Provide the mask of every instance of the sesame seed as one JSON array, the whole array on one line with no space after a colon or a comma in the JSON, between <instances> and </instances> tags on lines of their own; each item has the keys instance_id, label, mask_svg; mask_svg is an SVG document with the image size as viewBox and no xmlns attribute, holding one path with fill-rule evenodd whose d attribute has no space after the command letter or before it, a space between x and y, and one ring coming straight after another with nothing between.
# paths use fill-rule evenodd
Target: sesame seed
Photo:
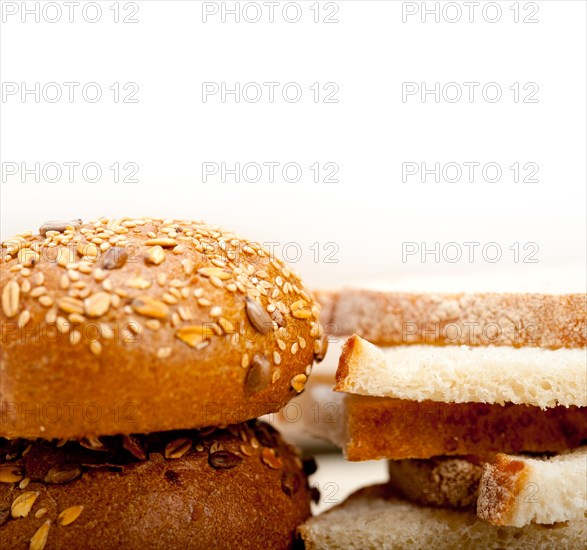
<instances>
[{"instance_id":1,"label":"sesame seed","mask_svg":"<svg viewBox=\"0 0 587 550\"><path fill-rule=\"evenodd\" d=\"M211 318L212 317L219 317L222 313L222 308L218 306L214 306L210 311Z\"/></svg>"},{"instance_id":2,"label":"sesame seed","mask_svg":"<svg viewBox=\"0 0 587 550\"><path fill-rule=\"evenodd\" d=\"M149 319L145 322L145 326L151 330L156 331L158 331L161 327L161 322L156 319Z\"/></svg>"},{"instance_id":3,"label":"sesame seed","mask_svg":"<svg viewBox=\"0 0 587 550\"><path fill-rule=\"evenodd\" d=\"M19 308L20 298L20 287L16 281L12 280L4 287L1 300L3 311L7 318L14 317L17 313Z\"/></svg>"},{"instance_id":4,"label":"sesame seed","mask_svg":"<svg viewBox=\"0 0 587 550\"><path fill-rule=\"evenodd\" d=\"M156 354L158 359L164 359L168 358L171 354L172 352L172 348L170 347L159 347Z\"/></svg>"},{"instance_id":5,"label":"sesame seed","mask_svg":"<svg viewBox=\"0 0 587 550\"><path fill-rule=\"evenodd\" d=\"M143 243L147 246L153 247L154 246L159 246L163 248L169 248L177 246L178 242L174 239L170 238L152 238Z\"/></svg>"},{"instance_id":6,"label":"sesame seed","mask_svg":"<svg viewBox=\"0 0 587 550\"><path fill-rule=\"evenodd\" d=\"M30 320L31 316L29 311L27 310L23 310L20 314L18 318L17 324L19 328L23 328Z\"/></svg>"},{"instance_id":7,"label":"sesame seed","mask_svg":"<svg viewBox=\"0 0 587 550\"><path fill-rule=\"evenodd\" d=\"M51 309L46 313L45 317L45 321L47 324L51 324L55 323L57 317L57 313L55 309Z\"/></svg>"},{"instance_id":8,"label":"sesame seed","mask_svg":"<svg viewBox=\"0 0 587 550\"><path fill-rule=\"evenodd\" d=\"M43 286L40 286L35 288L30 292L30 296L33 298L37 298L41 296L46 293L47 289Z\"/></svg>"}]
</instances>

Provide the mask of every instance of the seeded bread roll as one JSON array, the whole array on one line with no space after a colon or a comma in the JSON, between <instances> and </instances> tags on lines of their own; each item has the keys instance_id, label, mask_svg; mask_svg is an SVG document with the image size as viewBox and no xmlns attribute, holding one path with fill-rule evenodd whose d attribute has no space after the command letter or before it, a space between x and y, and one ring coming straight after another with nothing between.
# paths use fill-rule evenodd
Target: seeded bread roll
<instances>
[{"instance_id":1,"label":"seeded bread roll","mask_svg":"<svg viewBox=\"0 0 587 550\"><path fill-rule=\"evenodd\" d=\"M120 436L66 443L61 446L45 441L29 442L24 440L0 441L0 538L2 548L27 548L44 549L163 548L287 548L291 546L295 528L310 516L311 494L302 462L295 449L284 442L276 431L266 424L252 421L220 430L170 432L140 436Z\"/></svg>"},{"instance_id":2,"label":"seeded bread roll","mask_svg":"<svg viewBox=\"0 0 587 550\"><path fill-rule=\"evenodd\" d=\"M82 224L80 220L45 223L37 233L23 233L2 243L0 290L2 334L0 384L0 437L80 438L103 435L138 433L233 424L278 410L292 397L302 391L315 359L321 359L327 346L318 319L319 307L296 273L256 243L202 222L127 218Z\"/></svg>"}]
</instances>

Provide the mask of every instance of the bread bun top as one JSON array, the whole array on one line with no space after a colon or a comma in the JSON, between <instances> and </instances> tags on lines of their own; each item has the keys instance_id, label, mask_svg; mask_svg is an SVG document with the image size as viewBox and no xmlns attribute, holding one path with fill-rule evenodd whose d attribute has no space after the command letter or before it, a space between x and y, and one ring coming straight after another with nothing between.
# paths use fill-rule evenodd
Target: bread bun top
<instances>
[{"instance_id":1,"label":"bread bun top","mask_svg":"<svg viewBox=\"0 0 587 550\"><path fill-rule=\"evenodd\" d=\"M90 549L113 548L286 548L292 545L294 529L310 516L311 493L305 472L311 464L303 463L297 451L286 443L269 425L252 421L220 430L167 432L140 436L118 436L72 442L59 442L16 440L0 441L0 538L2 548L27 548L30 540L32 548L77 548Z\"/></svg>"},{"instance_id":2,"label":"bread bun top","mask_svg":"<svg viewBox=\"0 0 587 550\"><path fill-rule=\"evenodd\" d=\"M202 222L153 218L102 220L83 224L81 220L46 222L37 233L23 233L2 243L0 269L2 338L0 390L3 408L0 425L0 436L61 438L158 431L237 423L278 409L303 388L314 361L325 354L326 342L318 320L319 308L297 273L259 244Z\"/></svg>"}]
</instances>

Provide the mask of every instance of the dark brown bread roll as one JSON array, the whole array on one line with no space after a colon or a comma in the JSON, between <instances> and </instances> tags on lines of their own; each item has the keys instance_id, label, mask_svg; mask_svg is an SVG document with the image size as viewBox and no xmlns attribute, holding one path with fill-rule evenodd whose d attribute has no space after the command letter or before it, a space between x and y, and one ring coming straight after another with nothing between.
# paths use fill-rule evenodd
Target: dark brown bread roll
<instances>
[{"instance_id":1,"label":"dark brown bread roll","mask_svg":"<svg viewBox=\"0 0 587 550\"><path fill-rule=\"evenodd\" d=\"M324 356L326 341L318 321L319 307L296 273L261 246L214 226L189 221L123 218L82 224L79 220L45 223L37 233L24 233L3 242L0 280L2 333L0 387L0 437L80 438L103 435L138 433L238 423L279 409L292 397L303 389L314 360Z\"/></svg>"},{"instance_id":2,"label":"dark brown bread roll","mask_svg":"<svg viewBox=\"0 0 587 550\"><path fill-rule=\"evenodd\" d=\"M145 436L111 437L58 444L40 440L31 443L25 440L0 441L0 544L1 548L70 549L147 548L287 548L292 545L294 529L310 516L310 491L302 463L296 450L284 442L276 431L267 424L251 421L225 429L158 433Z\"/></svg>"}]
</instances>

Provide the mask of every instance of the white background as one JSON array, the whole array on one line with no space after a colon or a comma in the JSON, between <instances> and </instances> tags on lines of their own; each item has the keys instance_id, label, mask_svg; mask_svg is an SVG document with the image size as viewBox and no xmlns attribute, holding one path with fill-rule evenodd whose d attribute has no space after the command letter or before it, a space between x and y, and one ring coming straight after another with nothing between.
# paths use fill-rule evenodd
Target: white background
<instances>
[{"instance_id":1,"label":"white background","mask_svg":"<svg viewBox=\"0 0 587 550\"><path fill-rule=\"evenodd\" d=\"M272 24L265 6L259 23L235 22L233 14L222 24L220 9L235 2L137 1L136 23L114 23L113 1L99 2L103 14L95 24L84 20L83 3L75 7L71 24L65 7L58 23L47 22L58 13L39 2L40 22L29 14L22 23L23 2L4 2L0 44L3 91L1 110L2 201L1 237L36 227L48 219L93 218L101 216L144 215L197 218L224 225L262 242L299 243L286 252L311 284L322 287L375 278L391 278L419 272L429 276L487 271L492 275L507 269L534 273L546 266L575 266L582 275L585 263L586 139L585 82L586 52L586 4L582 1L499 2L501 17L482 1L470 21L466 5L460 2L461 20L452 24L458 9L440 2L440 23L432 13L421 22L422 2L345 0L321 5L316 24L316 2L299 1L300 22L288 23L277 6ZM303 169L302 181L265 183L221 183L218 175L202 182L202 163L297 162ZM477 168L477 181L453 183L401 179L402 163L497 162L504 171L500 182L485 182ZM267 93L257 104L212 96L203 104L202 82L255 83L298 83L304 93L299 103L285 102L278 87L274 104L267 101ZM101 182L88 183L77 169L73 184L65 172L60 183L34 182L35 176L5 173L24 162L31 169L35 163L98 162L103 171ZM412 96L402 103L403 82L460 83L465 97L456 103ZM31 89L36 84L79 82L72 104L66 97L55 103L20 95L23 83ZM463 258L453 264L454 247L438 258L416 254L402 259L403 241L431 247L460 242ZM510 167L514 162L538 164L538 183L513 183ZM310 164L337 163L339 183L314 183ZM113 162L138 164L138 183L113 183ZM115 103L109 85L136 82L138 103ZM315 103L310 85L336 82L338 103ZM510 85L538 84L537 103L514 102ZM104 96L98 103L85 102L80 90L87 82L99 82ZM488 81L500 84L504 96L494 104L483 99L481 89ZM510 245L537 244L536 264L523 264L523 259L535 246L521 252L516 264ZM481 246L497 241L504 256L495 263L484 260ZM463 82L478 82L473 103L469 102ZM481 243L470 263L464 242ZM120 2L120 19L131 15L132 3ZM515 10L538 23L514 22ZM203 9L220 11L203 22ZM95 10L87 7L86 18L95 18ZM328 14L339 23L323 23ZM10 86L18 86L18 93L9 96ZM295 5L285 16L296 17Z\"/></svg>"}]
</instances>

